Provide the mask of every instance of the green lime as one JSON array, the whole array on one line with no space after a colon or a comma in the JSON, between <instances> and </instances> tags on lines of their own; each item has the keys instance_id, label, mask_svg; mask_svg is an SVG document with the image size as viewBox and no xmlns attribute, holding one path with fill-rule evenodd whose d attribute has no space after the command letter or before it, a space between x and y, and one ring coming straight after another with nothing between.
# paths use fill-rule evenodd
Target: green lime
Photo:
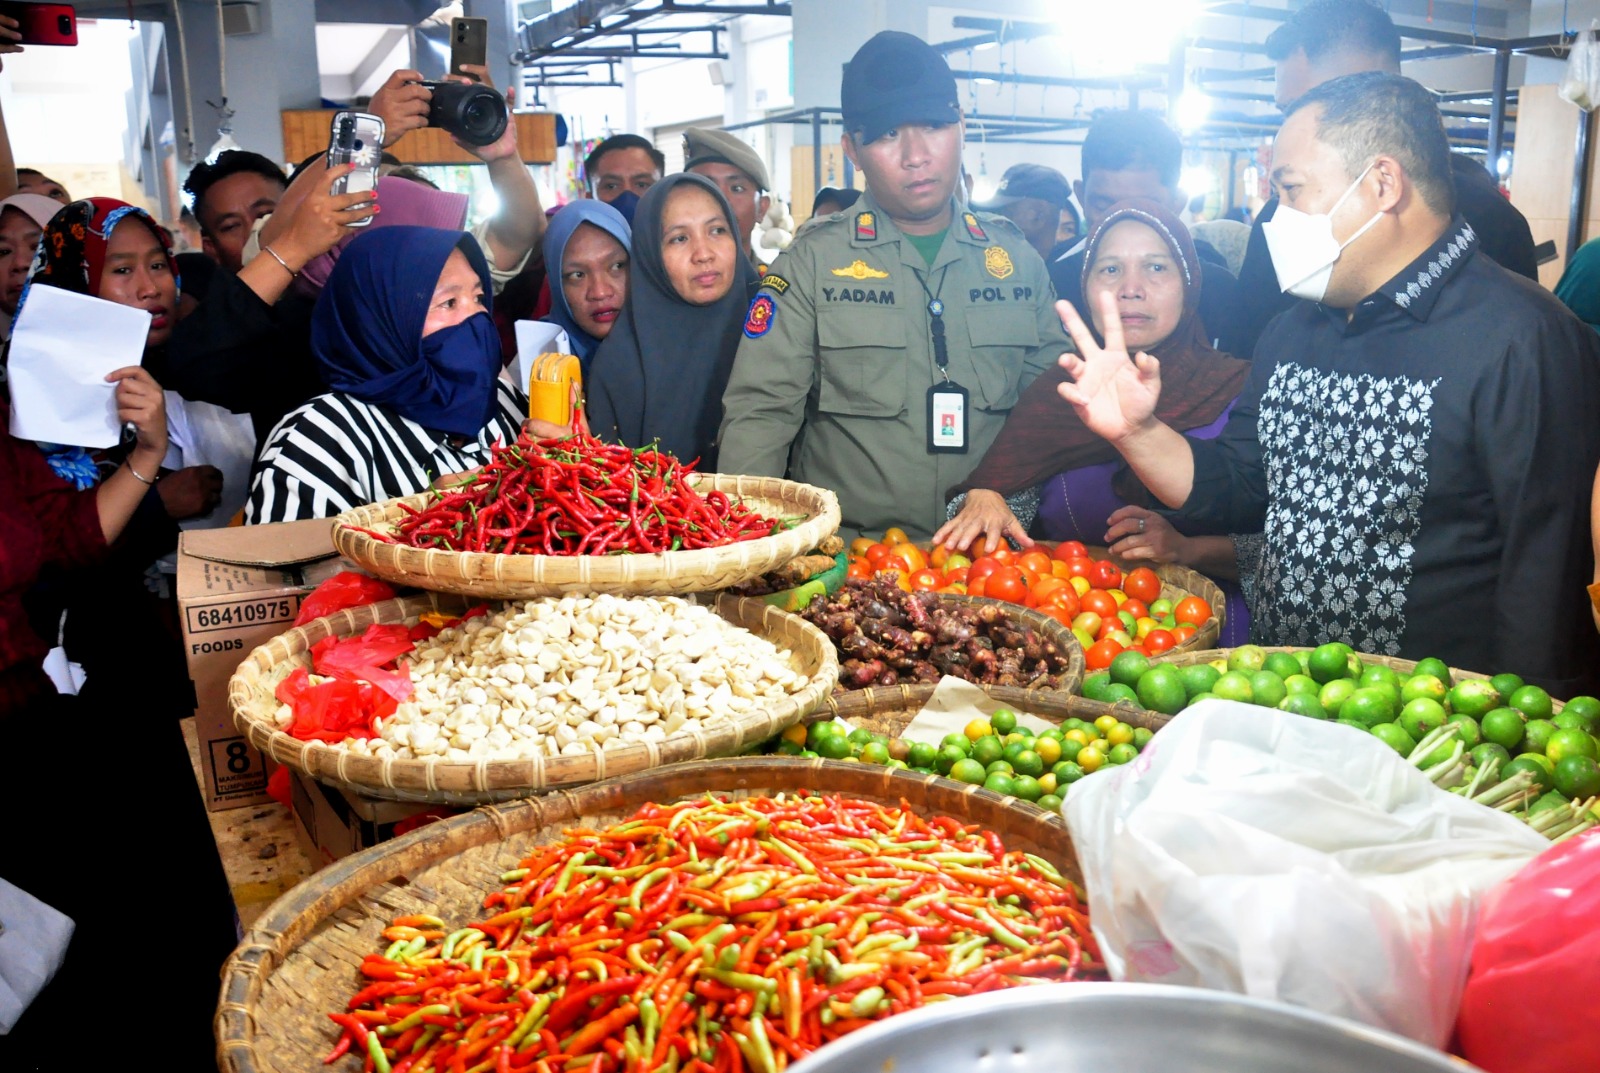
<instances>
[{"instance_id":1,"label":"green lime","mask_svg":"<svg viewBox=\"0 0 1600 1073\"><path fill-rule=\"evenodd\" d=\"M1132 743L1136 749L1142 750L1152 738L1154 732L1148 728L1144 727L1134 727Z\"/></svg>"},{"instance_id":2,"label":"green lime","mask_svg":"<svg viewBox=\"0 0 1600 1073\"><path fill-rule=\"evenodd\" d=\"M1525 726L1525 732L1521 752L1544 754L1551 738L1558 730L1548 719L1530 718Z\"/></svg>"},{"instance_id":3,"label":"green lime","mask_svg":"<svg viewBox=\"0 0 1600 1073\"><path fill-rule=\"evenodd\" d=\"M956 764L967 758L966 752L959 748L947 745L940 749L933 765L934 769L941 775L951 775Z\"/></svg>"},{"instance_id":4,"label":"green lime","mask_svg":"<svg viewBox=\"0 0 1600 1073\"><path fill-rule=\"evenodd\" d=\"M1352 719L1345 719L1341 718L1336 720L1337 723L1348 726L1366 733L1370 733L1370 728L1365 724Z\"/></svg>"},{"instance_id":5,"label":"green lime","mask_svg":"<svg viewBox=\"0 0 1600 1073\"><path fill-rule=\"evenodd\" d=\"M972 758L985 767L1002 757L1004 748L999 738L993 735L986 735L973 741L969 753Z\"/></svg>"},{"instance_id":6,"label":"green lime","mask_svg":"<svg viewBox=\"0 0 1600 1073\"><path fill-rule=\"evenodd\" d=\"M1286 681L1289 677L1303 675L1303 669L1298 660L1292 653L1275 651L1267 653L1261 669L1271 672Z\"/></svg>"},{"instance_id":7,"label":"green lime","mask_svg":"<svg viewBox=\"0 0 1600 1073\"><path fill-rule=\"evenodd\" d=\"M836 735L843 737L846 733L843 727L838 723L827 721L812 724L807 730L806 747L815 751L819 742L823 737Z\"/></svg>"},{"instance_id":8,"label":"green lime","mask_svg":"<svg viewBox=\"0 0 1600 1073\"><path fill-rule=\"evenodd\" d=\"M1382 687L1356 688L1339 708L1339 718L1357 721L1369 728L1379 724L1393 721L1397 711L1395 700Z\"/></svg>"},{"instance_id":9,"label":"green lime","mask_svg":"<svg viewBox=\"0 0 1600 1073\"><path fill-rule=\"evenodd\" d=\"M874 735L871 731L865 728L857 728L849 732L847 739L852 746L864 746L873 740Z\"/></svg>"},{"instance_id":10,"label":"green lime","mask_svg":"<svg viewBox=\"0 0 1600 1073\"><path fill-rule=\"evenodd\" d=\"M1553 777L1556 789L1566 796L1576 800L1585 800L1600 794L1600 764L1591 756L1570 755L1556 761Z\"/></svg>"},{"instance_id":11,"label":"green lime","mask_svg":"<svg viewBox=\"0 0 1600 1073\"><path fill-rule=\"evenodd\" d=\"M1079 765L1072 761L1062 761L1053 766L1052 771L1056 778L1058 787L1065 787L1082 778L1085 773Z\"/></svg>"},{"instance_id":12,"label":"green lime","mask_svg":"<svg viewBox=\"0 0 1600 1073\"><path fill-rule=\"evenodd\" d=\"M1429 657L1418 662L1413 671L1413 676L1430 676L1436 678L1444 684L1447 689L1453 684L1453 678L1449 666L1443 661L1434 657Z\"/></svg>"},{"instance_id":13,"label":"green lime","mask_svg":"<svg viewBox=\"0 0 1600 1073\"><path fill-rule=\"evenodd\" d=\"M1600 723L1600 700L1592 696L1576 696L1566 702L1560 714L1575 717L1584 721L1583 729L1593 731L1596 725Z\"/></svg>"},{"instance_id":14,"label":"green lime","mask_svg":"<svg viewBox=\"0 0 1600 1073\"><path fill-rule=\"evenodd\" d=\"M824 734L814 746L815 751L823 758L838 760L843 759L852 755L852 745L844 734Z\"/></svg>"},{"instance_id":15,"label":"green lime","mask_svg":"<svg viewBox=\"0 0 1600 1073\"><path fill-rule=\"evenodd\" d=\"M1595 739L1585 732L1577 729L1557 729L1549 738L1546 744L1545 755L1554 763L1558 764L1568 756L1582 756L1592 759L1600 758Z\"/></svg>"},{"instance_id":16,"label":"green lime","mask_svg":"<svg viewBox=\"0 0 1600 1073\"><path fill-rule=\"evenodd\" d=\"M989 721L995 734L1003 736L1014 732L1017 727L1017 717L1014 711L1004 708L999 708L989 715Z\"/></svg>"},{"instance_id":17,"label":"green lime","mask_svg":"<svg viewBox=\"0 0 1600 1073\"><path fill-rule=\"evenodd\" d=\"M1501 701L1500 695L1489 682L1473 679L1468 679L1456 684L1449 692L1449 705L1452 712L1471 716L1477 718L1500 705Z\"/></svg>"},{"instance_id":18,"label":"green lime","mask_svg":"<svg viewBox=\"0 0 1600 1073\"><path fill-rule=\"evenodd\" d=\"M1307 694L1315 697L1320 691L1321 685L1308 675L1301 673L1296 673L1284 679L1285 688L1290 695L1297 694Z\"/></svg>"},{"instance_id":19,"label":"green lime","mask_svg":"<svg viewBox=\"0 0 1600 1073\"><path fill-rule=\"evenodd\" d=\"M1107 760L1110 764L1118 765L1127 763L1137 757L1139 750L1129 741L1113 746L1107 755Z\"/></svg>"},{"instance_id":20,"label":"green lime","mask_svg":"<svg viewBox=\"0 0 1600 1073\"><path fill-rule=\"evenodd\" d=\"M1130 649L1122 652L1114 657L1108 669L1112 682L1135 687L1141 675L1150 667L1149 658L1140 653Z\"/></svg>"},{"instance_id":21,"label":"green lime","mask_svg":"<svg viewBox=\"0 0 1600 1073\"><path fill-rule=\"evenodd\" d=\"M1502 780L1508 779L1522 771L1528 772L1540 793L1545 792L1554 786L1553 767L1542 754L1524 754L1513 759L1502 768Z\"/></svg>"},{"instance_id":22,"label":"green lime","mask_svg":"<svg viewBox=\"0 0 1600 1073\"><path fill-rule=\"evenodd\" d=\"M949 777L957 781L974 785L981 785L987 776L984 766L974 759L964 758L954 763L949 772Z\"/></svg>"},{"instance_id":23,"label":"green lime","mask_svg":"<svg viewBox=\"0 0 1600 1073\"><path fill-rule=\"evenodd\" d=\"M1053 793L1041 795L1035 803L1040 808L1050 812L1058 812L1061 808L1063 804L1063 798Z\"/></svg>"},{"instance_id":24,"label":"green lime","mask_svg":"<svg viewBox=\"0 0 1600 1073\"><path fill-rule=\"evenodd\" d=\"M1016 755L1011 761L1016 771L1021 775L1035 778L1044 773L1045 765L1039 753L1030 749L1025 749Z\"/></svg>"},{"instance_id":25,"label":"green lime","mask_svg":"<svg viewBox=\"0 0 1600 1073\"><path fill-rule=\"evenodd\" d=\"M1249 703L1254 703L1254 693L1249 675L1235 670L1231 670L1227 673L1222 675L1214 684L1211 691L1213 695L1221 699Z\"/></svg>"},{"instance_id":26,"label":"green lime","mask_svg":"<svg viewBox=\"0 0 1600 1073\"><path fill-rule=\"evenodd\" d=\"M1036 802L1043 796L1043 790L1038 780L1028 774L1020 774L1012 780L1012 794L1023 801Z\"/></svg>"},{"instance_id":27,"label":"green lime","mask_svg":"<svg viewBox=\"0 0 1600 1073\"><path fill-rule=\"evenodd\" d=\"M1444 724L1448 716L1442 704L1436 700L1425 697L1418 697L1405 704L1399 713L1398 723L1412 739L1419 740L1429 732Z\"/></svg>"},{"instance_id":28,"label":"green lime","mask_svg":"<svg viewBox=\"0 0 1600 1073\"><path fill-rule=\"evenodd\" d=\"M776 747L776 753L789 756L797 756L803 751L803 747L798 743L785 738L780 738Z\"/></svg>"},{"instance_id":29,"label":"green lime","mask_svg":"<svg viewBox=\"0 0 1600 1073\"><path fill-rule=\"evenodd\" d=\"M1031 746L1035 737L1030 733L1018 731L1014 731L1003 734L996 731L997 736L1001 737L1003 744L1008 747L1014 745Z\"/></svg>"},{"instance_id":30,"label":"green lime","mask_svg":"<svg viewBox=\"0 0 1600 1073\"><path fill-rule=\"evenodd\" d=\"M1044 739L1050 739L1059 743L1064 740L1064 729L1058 726L1056 727L1050 727L1040 733L1037 738Z\"/></svg>"},{"instance_id":31,"label":"green lime","mask_svg":"<svg viewBox=\"0 0 1600 1073\"><path fill-rule=\"evenodd\" d=\"M1309 676L1321 683L1349 677L1348 657L1351 653L1349 646L1338 641L1319 646L1312 651L1308 660L1308 668Z\"/></svg>"},{"instance_id":32,"label":"green lime","mask_svg":"<svg viewBox=\"0 0 1600 1073\"><path fill-rule=\"evenodd\" d=\"M1069 731L1075 729L1081 730L1090 725L1083 720L1076 717L1069 717L1061 723L1063 731Z\"/></svg>"},{"instance_id":33,"label":"green lime","mask_svg":"<svg viewBox=\"0 0 1600 1073\"><path fill-rule=\"evenodd\" d=\"M1490 683L1503 698L1508 698L1518 689L1522 688L1526 683L1522 677L1513 673L1499 673L1489 678Z\"/></svg>"},{"instance_id":34,"label":"green lime","mask_svg":"<svg viewBox=\"0 0 1600 1073\"><path fill-rule=\"evenodd\" d=\"M1014 796L1015 784L1011 776L1003 772L996 771L987 775L982 784L984 788L1006 796Z\"/></svg>"},{"instance_id":35,"label":"green lime","mask_svg":"<svg viewBox=\"0 0 1600 1073\"><path fill-rule=\"evenodd\" d=\"M1303 693L1289 693L1277 706L1279 710L1314 719L1323 720L1328 717L1315 694Z\"/></svg>"},{"instance_id":36,"label":"green lime","mask_svg":"<svg viewBox=\"0 0 1600 1073\"><path fill-rule=\"evenodd\" d=\"M1158 664L1149 667L1140 677L1136 689L1139 703L1148 709L1170 715L1175 714L1184 708L1188 698L1184 677L1180 669L1168 664Z\"/></svg>"},{"instance_id":37,"label":"green lime","mask_svg":"<svg viewBox=\"0 0 1600 1073\"><path fill-rule=\"evenodd\" d=\"M1107 672L1101 671L1089 675L1083 680L1082 690L1083 696L1092 700L1103 701L1107 699L1104 694L1107 686L1111 684L1111 677Z\"/></svg>"},{"instance_id":38,"label":"green lime","mask_svg":"<svg viewBox=\"0 0 1600 1073\"><path fill-rule=\"evenodd\" d=\"M1197 695L1190 698L1188 706L1192 706L1199 703L1204 700L1217 699L1216 694L1208 691Z\"/></svg>"},{"instance_id":39,"label":"green lime","mask_svg":"<svg viewBox=\"0 0 1600 1073\"><path fill-rule=\"evenodd\" d=\"M986 774L1000 773L1009 776L1015 774L1015 770L1013 766L1010 762L1003 759L999 759L988 764L985 768Z\"/></svg>"},{"instance_id":40,"label":"green lime","mask_svg":"<svg viewBox=\"0 0 1600 1073\"><path fill-rule=\"evenodd\" d=\"M940 742L941 749L947 747L954 746L960 749L964 755L969 753L972 741L963 733L955 732L946 735Z\"/></svg>"},{"instance_id":41,"label":"green lime","mask_svg":"<svg viewBox=\"0 0 1600 1073\"><path fill-rule=\"evenodd\" d=\"M1377 724L1371 728L1371 734L1391 747L1402 756L1408 756L1416 746L1416 741L1411 734L1399 724L1391 722Z\"/></svg>"},{"instance_id":42,"label":"green lime","mask_svg":"<svg viewBox=\"0 0 1600 1073\"><path fill-rule=\"evenodd\" d=\"M1206 664L1197 664L1180 668L1187 697L1191 699L1201 693L1209 692L1221 674L1216 668Z\"/></svg>"},{"instance_id":43,"label":"green lime","mask_svg":"<svg viewBox=\"0 0 1600 1073\"><path fill-rule=\"evenodd\" d=\"M1462 715L1451 715L1446 722L1458 726L1458 737L1469 750L1481 744L1484 740L1479 723L1468 716Z\"/></svg>"},{"instance_id":44,"label":"green lime","mask_svg":"<svg viewBox=\"0 0 1600 1073\"><path fill-rule=\"evenodd\" d=\"M1227 661L1229 671L1244 672L1252 674L1262 669L1267 658L1267 654L1264 649L1256 645L1245 645L1234 649L1228 654Z\"/></svg>"},{"instance_id":45,"label":"green lime","mask_svg":"<svg viewBox=\"0 0 1600 1073\"><path fill-rule=\"evenodd\" d=\"M1112 703L1123 701L1136 705L1140 704L1137 694L1132 686L1120 683L1114 683L1106 689L1105 702Z\"/></svg>"},{"instance_id":46,"label":"green lime","mask_svg":"<svg viewBox=\"0 0 1600 1073\"><path fill-rule=\"evenodd\" d=\"M1521 744L1525 735L1525 718L1520 711L1507 707L1499 707L1484 713L1481 718L1480 725L1484 738L1491 743L1497 744L1508 750L1514 750Z\"/></svg>"},{"instance_id":47,"label":"green lime","mask_svg":"<svg viewBox=\"0 0 1600 1073\"><path fill-rule=\"evenodd\" d=\"M1406 680L1402 686L1400 695L1403 705L1417 699L1429 699L1442 706L1448 695L1448 689L1440 679L1432 675L1417 674Z\"/></svg>"},{"instance_id":48,"label":"green lime","mask_svg":"<svg viewBox=\"0 0 1600 1073\"><path fill-rule=\"evenodd\" d=\"M884 766L891 770L909 770L909 765L904 761L891 757L886 761Z\"/></svg>"},{"instance_id":49,"label":"green lime","mask_svg":"<svg viewBox=\"0 0 1600 1073\"><path fill-rule=\"evenodd\" d=\"M805 759L814 759L819 758L819 754L812 750L806 749L798 754L799 757Z\"/></svg>"},{"instance_id":50,"label":"green lime","mask_svg":"<svg viewBox=\"0 0 1600 1073\"><path fill-rule=\"evenodd\" d=\"M1287 688L1282 678L1272 671L1263 669L1250 675L1250 682L1253 694L1253 703L1265 707L1276 707L1287 695Z\"/></svg>"},{"instance_id":51,"label":"green lime","mask_svg":"<svg viewBox=\"0 0 1600 1073\"><path fill-rule=\"evenodd\" d=\"M1592 723L1581 713L1569 713L1566 709L1552 715L1551 722L1560 729L1574 729L1592 732L1594 728Z\"/></svg>"},{"instance_id":52,"label":"green lime","mask_svg":"<svg viewBox=\"0 0 1600 1073\"><path fill-rule=\"evenodd\" d=\"M864 763L885 764L890 760L890 754L888 748L879 742L870 742L863 746L860 752L860 758Z\"/></svg>"},{"instance_id":53,"label":"green lime","mask_svg":"<svg viewBox=\"0 0 1600 1073\"><path fill-rule=\"evenodd\" d=\"M1392 669L1385 665L1379 664L1374 664L1364 668L1358 679L1358 687L1370 687L1384 685L1393 686L1398 701L1401 683L1399 675Z\"/></svg>"},{"instance_id":54,"label":"green lime","mask_svg":"<svg viewBox=\"0 0 1600 1073\"><path fill-rule=\"evenodd\" d=\"M1471 763L1480 768L1487 767L1491 761L1496 762L1502 770L1504 765L1510 761L1511 756L1508 750L1503 746L1493 742L1485 742L1470 750Z\"/></svg>"},{"instance_id":55,"label":"green lime","mask_svg":"<svg viewBox=\"0 0 1600 1073\"><path fill-rule=\"evenodd\" d=\"M1506 704L1524 713L1530 720L1539 719L1549 719L1552 714L1553 704L1549 694L1543 689L1537 686L1524 685L1518 688L1507 697Z\"/></svg>"},{"instance_id":56,"label":"green lime","mask_svg":"<svg viewBox=\"0 0 1600 1073\"><path fill-rule=\"evenodd\" d=\"M1319 693L1318 698L1325 711L1334 716L1339 712L1343 704L1355 691L1357 687L1355 682L1348 678L1335 678L1325 682Z\"/></svg>"},{"instance_id":57,"label":"green lime","mask_svg":"<svg viewBox=\"0 0 1600 1073\"><path fill-rule=\"evenodd\" d=\"M928 742L911 742L905 760L911 767L920 768L929 768L934 766L939 752L938 748Z\"/></svg>"}]
</instances>

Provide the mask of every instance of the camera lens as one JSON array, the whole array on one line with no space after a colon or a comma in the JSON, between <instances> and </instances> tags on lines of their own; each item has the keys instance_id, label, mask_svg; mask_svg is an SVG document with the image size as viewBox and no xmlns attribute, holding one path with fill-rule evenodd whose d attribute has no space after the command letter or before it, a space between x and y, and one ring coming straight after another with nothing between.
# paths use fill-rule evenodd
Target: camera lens
<instances>
[{"instance_id":1,"label":"camera lens","mask_svg":"<svg viewBox=\"0 0 1600 1073\"><path fill-rule=\"evenodd\" d=\"M60 15L58 18L58 32L64 36L68 36L72 34L73 30L73 21L71 16L67 15Z\"/></svg>"},{"instance_id":2,"label":"camera lens","mask_svg":"<svg viewBox=\"0 0 1600 1073\"><path fill-rule=\"evenodd\" d=\"M447 130L472 145L488 145L497 140L504 132L509 120L509 111L504 99L493 89L481 85L458 83L429 83L433 95L430 106L429 124Z\"/></svg>"}]
</instances>

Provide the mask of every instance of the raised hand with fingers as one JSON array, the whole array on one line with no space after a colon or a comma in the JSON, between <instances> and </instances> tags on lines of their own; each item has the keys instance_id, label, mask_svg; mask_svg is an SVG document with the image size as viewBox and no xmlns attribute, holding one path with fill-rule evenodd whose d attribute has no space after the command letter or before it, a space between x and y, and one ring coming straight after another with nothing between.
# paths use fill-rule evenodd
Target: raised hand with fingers
<instances>
[{"instance_id":1,"label":"raised hand with fingers","mask_svg":"<svg viewBox=\"0 0 1600 1073\"><path fill-rule=\"evenodd\" d=\"M1026 549L1034 543L1019 520L999 493L985 489L973 489L967 493L967 499L957 516L944 524L933 536L934 546L942 544L952 551L964 551L970 547L972 557L995 551L1008 536Z\"/></svg>"},{"instance_id":2,"label":"raised hand with fingers","mask_svg":"<svg viewBox=\"0 0 1600 1073\"><path fill-rule=\"evenodd\" d=\"M372 97L367 110L383 119L385 126L384 147L391 146L408 132L427 126L432 94L428 87L418 84L425 78L421 72L409 69L401 69L393 72Z\"/></svg>"},{"instance_id":3,"label":"raised hand with fingers","mask_svg":"<svg viewBox=\"0 0 1600 1073\"><path fill-rule=\"evenodd\" d=\"M487 163L493 163L497 161L518 159L518 149L515 122L509 122L502 136L489 145L475 145L452 136L458 147ZM462 64L461 73L448 75L447 80L465 83L478 82L490 88L494 88L487 66ZM515 90L513 86L507 90L505 95L508 108L513 108L515 103Z\"/></svg>"},{"instance_id":4,"label":"raised hand with fingers","mask_svg":"<svg viewBox=\"0 0 1600 1073\"><path fill-rule=\"evenodd\" d=\"M373 216L380 210L371 191L358 191L342 194L332 193L334 182L354 171L354 164L342 164L327 170L310 191L291 211L284 232L272 242L273 249L293 271L298 271L307 262L327 251L351 233L348 229L350 225Z\"/></svg>"},{"instance_id":5,"label":"raised hand with fingers","mask_svg":"<svg viewBox=\"0 0 1600 1073\"><path fill-rule=\"evenodd\" d=\"M1074 407L1085 426L1114 445L1146 427L1153 420L1160 389L1160 362L1148 353L1128 354L1114 295L1100 294L1104 345L1097 343L1093 334L1069 301L1057 301L1057 309L1079 352L1063 354L1059 363L1074 381L1057 387L1061 397Z\"/></svg>"}]
</instances>

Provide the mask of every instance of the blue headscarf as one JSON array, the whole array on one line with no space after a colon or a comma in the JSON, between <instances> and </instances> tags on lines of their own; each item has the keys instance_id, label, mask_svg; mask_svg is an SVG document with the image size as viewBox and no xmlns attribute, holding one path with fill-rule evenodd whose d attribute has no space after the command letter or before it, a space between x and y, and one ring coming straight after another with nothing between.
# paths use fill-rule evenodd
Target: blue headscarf
<instances>
[{"instance_id":1,"label":"blue headscarf","mask_svg":"<svg viewBox=\"0 0 1600 1073\"><path fill-rule=\"evenodd\" d=\"M329 388L369 403L386 406L426 428L469 437L478 435L491 418L496 401L495 384L502 362L497 332L487 312L492 300L492 280L477 241L462 232L409 226L369 230L350 243L340 257L318 299L312 318L312 350ZM483 283L485 312L423 338L423 328L439 277L452 250L461 250Z\"/></svg>"},{"instance_id":2,"label":"blue headscarf","mask_svg":"<svg viewBox=\"0 0 1600 1073\"><path fill-rule=\"evenodd\" d=\"M600 341L582 329L575 321L561 285L565 249L580 225L588 223L611 235L627 250L631 251L631 233L628 221L613 206L598 200L585 198L570 203L551 217L543 241L543 252L546 274L550 282L551 309L543 319L560 326L567 332L574 351L586 369L590 358Z\"/></svg>"}]
</instances>

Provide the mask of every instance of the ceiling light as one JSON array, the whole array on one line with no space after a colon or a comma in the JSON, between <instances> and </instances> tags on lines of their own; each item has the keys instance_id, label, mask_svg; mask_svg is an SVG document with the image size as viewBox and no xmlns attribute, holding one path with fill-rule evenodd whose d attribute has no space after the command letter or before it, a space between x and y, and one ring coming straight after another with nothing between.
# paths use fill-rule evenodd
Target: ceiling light
<instances>
[{"instance_id":1,"label":"ceiling light","mask_svg":"<svg viewBox=\"0 0 1600 1073\"><path fill-rule=\"evenodd\" d=\"M1179 97L1173 110L1173 117L1180 130L1185 133L1193 133L1205 125L1211 113L1212 101L1210 97L1197 89L1191 88L1184 90Z\"/></svg>"}]
</instances>

